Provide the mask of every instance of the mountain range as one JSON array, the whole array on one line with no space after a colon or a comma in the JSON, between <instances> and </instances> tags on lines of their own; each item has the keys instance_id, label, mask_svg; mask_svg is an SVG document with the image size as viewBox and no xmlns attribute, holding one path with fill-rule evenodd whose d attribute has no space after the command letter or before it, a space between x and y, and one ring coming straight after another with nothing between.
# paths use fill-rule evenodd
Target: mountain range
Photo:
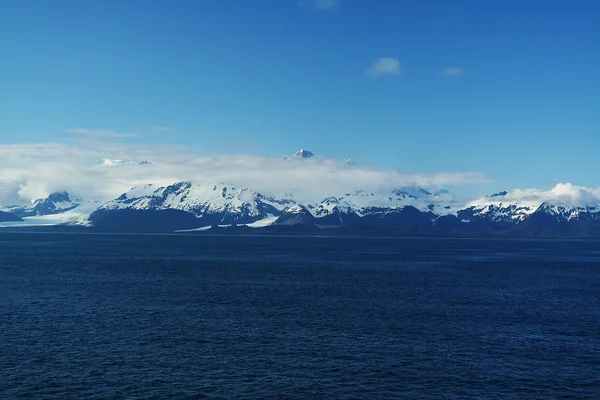
<instances>
[{"instance_id":1,"label":"mountain range","mask_svg":"<svg viewBox=\"0 0 600 400\"><path fill-rule=\"evenodd\" d=\"M70 211L81 205L82 201L80 200L72 200L69 194L65 191L52 193L46 198L36 200L30 205L15 205L6 207L2 210L21 218L34 216L58 214Z\"/></svg>"},{"instance_id":2,"label":"mountain range","mask_svg":"<svg viewBox=\"0 0 600 400\"><path fill-rule=\"evenodd\" d=\"M600 238L600 205L564 197L564 187L559 185L542 196L524 195L502 192L481 198L464 204L447 190L430 190L420 187L407 187L379 191L357 190L342 194L335 194L317 202L308 202L288 194L275 196L263 194L249 188L205 181L201 182L176 182L170 185L158 187L152 184L139 186L106 203L75 198L65 191L55 193L26 205L0 206L0 226L55 225L61 224L86 226L105 231L168 232L179 231L203 231L220 226L220 232L237 231L236 227L252 227L257 232L303 232L309 229L341 234L372 234L481 237L502 236L566 238ZM299 150L293 157L301 160L313 157L313 153L307 150Z\"/></svg>"}]
</instances>

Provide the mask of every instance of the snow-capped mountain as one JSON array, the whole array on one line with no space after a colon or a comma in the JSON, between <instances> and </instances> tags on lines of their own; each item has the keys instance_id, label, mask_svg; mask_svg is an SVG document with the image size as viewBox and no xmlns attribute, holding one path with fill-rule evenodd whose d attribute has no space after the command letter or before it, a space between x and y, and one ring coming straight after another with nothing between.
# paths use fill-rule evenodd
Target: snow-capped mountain
<instances>
[{"instance_id":1,"label":"snow-capped mountain","mask_svg":"<svg viewBox=\"0 0 600 400\"><path fill-rule=\"evenodd\" d=\"M206 183L180 182L169 186L157 188L151 185L135 188L116 199L103 205L100 209L110 210L127 209L151 209L155 210L174 209L188 212L200 217L207 215L221 215L224 220L229 216L240 219L242 215L250 218L271 216L278 213L291 204L296 204L291 199L279 200L266 196L246 188L237 188L231 185Z\"/></svg>"},{"instance_id":2,"label":"snow-capped mountain","mask_svg":"<svg viewBox=\"0 0 600 400\"><path fill-rule=\"evenodd\" d=\"M22 216L26 225L87 224L100 229L138 231L162 231L195 230L210 226L248 225L252 227L281 226L298 226L320 228L332 227L386 232L390 231L405 235L517 236L538 237L600 237L600 206L592 203L594 196L567 196L560 187L547 192L529 190L523 191L503 192L475 200L462 207L452 194L444 190L435 192L417 187L409 187L388 191L370 191L360 190L326 198L316 203L304 202L289 195L279 197L267 196L253 190L220 183L208 183L179 182L171 185L159 187L152 185L139 186L102 205L89 201L75 200L66 192L54 193L27 206L4 207L2 217L18 219ZM3 222L4 226L20 226L20 222Z\"/></svg>"},{"instance_id":3,"label":"snow-capped mountain","mask_svg":"<svg viewBox=\"0 0 600 400\"><path fill-rule=\"evenodd\" d=\"M311 151L303 149L300 149L300 150L295 153L294 152L294 157L299 158L308 159L306 158L311 158L315 155Z\"/></svg>"},{"instance_id":4,"label":"snow-capped mountain","mask_svg":"<svg viewBox=\"0 0 600 400\"><path fill-rule=\"evenodd\" d=\"M563 188L558 187L548 192L532 191L503 192L476 200L464 206L447 190L431 191L418 187L409 187L377 192L361 190L329 197L317 203L303 202L290 196L268 197L250 189L223 184L181 182L165 187L144 186L136 188L105 204L90 216L91 223L98 228L138 230L164 230L196 229L211 225L227 226L241 224L257 227L274 226L292 226L337 227L353 229L383 229L407 235L519 236L552 237L600 237L600 205L584 205L590 198L565 196Z\"/></svg>"},{"instance_id":5,"label":"snow-capped mountain","mask_svg":"<svg viewBox=\"0 0 600 400\"><path fill-rule=\"evenodd\" d=\"M409 208L421 213L430 220L434 219L439 216L455 212L457 208L454 196L445 191L433 193L422 188L414 187L409 187L390 191L369 192L361 190L339 196L331 196L318 203L304 204L304 210L312 215L314 224L322 226L337 226L380 225L396 219L407 213ZM284 214L275 224L283 222L287 224L294 219ZM295 209L285 211L293 214L299 211ZM303 218L305 224L308 218Z\"/></svg>"},{"instance_id":6,"label":"snow-capped mountain","mask_svg":"<svg viewBox=\"0 0 600 400\"><path fill-rule=\"evenodd\" d=\"M255 191L245 188L240 188L224 184L180 182L172 185L158 188L152 185L134 188L128 192L102 206L90 216L90 220L97 226L115 226L126 220L129 224L134 223L141 227L148 224L147 218L161 218L167 212L178 215L183 221L184 229L196 228L204 225L253 223L259 220L280 215L283 210L296 203L291 198L277 199L265 196Z\"/></svg>"},{"instance_id":7,"label":"snow-capped mountain","mask_svg":"<svg viewBox=\"0 0 600 400\"><path fill-rule=\"evenodd\" d=\"M288 160L297 159L301 160L302 159L308 159L314 157L314 153L308 150L304 149L300 149L292 155L283 157L283 160Z\"/></svg>"},{"instance_id":8,"label":"snow-capped mountain","mask_svg":"<svg viewBox=\"0 0 600 400\"><path fill-rule=\"evenodd\" d=\"M289 196L277 197L266 196L248 188L240 188L226 184L180 182L169 186L159 187L148 185L138 187L103 205L89 217L95 226L115 226L121 223L148 225L148 218L158 218L157 214L175 213L182 219L183 229L192 229L208 225L251 224L261 220L270 219L273 224L311 223L324 226L353 226L361 223L359 221L391 219L408 207L422 213L431 221L438 215L451 213L455 208L453 195L445 191L433 193L421 188L412 187L385 192L376 192L357 191L337 197L329 197L318 203L304 203Z\"/></svg>"},{"instance_id":9,"label":"snow-capped mountain","mask_svg":"<svg viewBox=\"0 0 600 400\"><path fill-rule=\"evenodd\" d=\"M457 209L453 195L446 191L433 192L417 187L408 187L390 191L374 192L359 190L339 196L330 196L317 203L301 201L290 195L266 196L249 188L240 188L227 184L181 182L165 187L157 187L150 185L134 188L120 197L105 204L92 214L90 219L97 227L107 223L116 224L120 221L141 223L141 215L147 221L150 213L178 212L178 218L183 218L187 228L194 225L231 224L248 224L267 219L276 224L289 224L293 221L329 226L346 226L358 224L358 220L369 217L373 220L395 218L394 214L401 212L404 208L410 206L426 214L428 219L453 212ZM310 150L301 149L293 155L297 159L306 159L315 156ZM119 220L115 215L128 216Z\"/></svg>"},{"instance_id":10,"label":"snow-capped mountain","mask_svg":"<svg viewBox=\"0 0 600 400\"><path fill-rule=\"evenodd\" d=\"M284 193L261 193L250 187L204 181L198 182L183 181L164 186L149 184L136 187L109 201L75 198L65 191L52 193L47 197L22 205L0 207L1 226L62 225L87 225L102 229L115 230L158 231L196 230L214 226L245 225L260 228L272 225L292 225L312 226L316 229L332 228L391 230L402 234L484 236L593 237L600 237L600 189L592 189L565 184L558 184L547 192L534 189L506 191L483 197L466 204L445 189L435 191L416 186L402 187L392 190L366 190L359 187L346 193L324 193L322 200L315 202L314 194L306 186L294 194ZM307 165L319 160L304 163L315 155L310 151L302 149L281 161L282 166ZM126 164L147 165L147 161L106 160L102 163L104 167L115 167ZM344 173L352 173L355 167L347 162Z\"/></svg>"},{"instance_id":11,"label":"snow-capped mountain","mask_svg":"<svg viewBox=\"0 0 600 400\"><path fill-rule=\"evenodd\" d=\"M408 206L412 206L423 212L432 212L437 215L444 215L456 212L457 209L455 197L447 191L431 192L422 188L414 187L408 187L390 191L372 192L364 191L360 190L337 197L330 197L323 200L320 204L308 206L314 216L318 218L337 213L354 213L360 217L381 213L382 211L398 210Z\"/></svg>"},{"instance_id":12,"label":"snow-capped mountain","mask_svg":"<svg viewBox=\"0 0 600 400\"><path fill-rule=\"evenodd\" d=\"M286 208L274 222L273 220L273 224L283 226L287 226L312 224L316 224L316 219L312 214L305 206L297 204L293 206Z\"/></svg>"},{"instance_id":13,"label":"snow-capped mountain","mask_svg":"<svg viewBox=\"0 0 600 400\"><path fill-rule=\"evenodd\" d=\"M2 208L3 211L11 213L20 217L43 216L63 213L77 208L81 204L81 200L77 199L72 199L66 191L51 193L47 198L39 199L28 205L15 205Z\"/></svg>"},{"instance_id":14,"label":"snow-capped mountain","mask_svg":"<svg viewBox=\"0 0 600 400\"><path fill-rule=\"evenodd\" d=\"M11 214L18 217L23 223L22 225L32 226L59 225L89 225L88 217L93 211L99 207L100 201L91 199L85 200L78 198L73 198L67 191L51 193L48 197L36 200L29 204L0 207L0 210Z\"/></svg>"},{"instance_id":15,"label":"snow-capped mountain","mask_svg":"<svg viewBox=\"0 0 600 400\"><path fill-rule=\"evenodd\" d=\"M600 220L600 205L588 206L562 205L554 205L543 203L535 212L543 212L548 215L554 216L559 221L566 222L576 220Z\"/></svg>"},{"instance_id":16,"label":"snow-capped mountain","mask_svg":"<svg viewBox=\"0 0 600 400\"><path fill-rule=\"evenodd\" d=\"M484 220L504 224L517 224L524 221L534 214L542 214L550 216L561 222L568 222L574 220L593 220L600 219L600 204L585 204L578 200L561 196L564 185L560 184L548 192L530 191L517 191L510 193L505 191L478 199L470 203L463 209L459 211L459 215L465 223L474 220Z\"/></svg>"}]
</instances>

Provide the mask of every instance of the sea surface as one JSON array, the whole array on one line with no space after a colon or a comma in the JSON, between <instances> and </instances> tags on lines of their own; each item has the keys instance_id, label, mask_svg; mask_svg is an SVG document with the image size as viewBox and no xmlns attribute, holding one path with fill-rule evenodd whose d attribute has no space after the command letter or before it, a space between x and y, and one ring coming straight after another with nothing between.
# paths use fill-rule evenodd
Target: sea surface
<instances>
[{"instance_id":1,"label":"sea surface","mask_svg":"<svg viewBox=\"0 0 600 400\"><path fill-rule=\"evenodd\" d=\"M35 233L0 233L0 399L144 399L245 398L368 399L600 399L600 241L499 240L171 235L122 235Z\"/></svg>"}]
</instances>

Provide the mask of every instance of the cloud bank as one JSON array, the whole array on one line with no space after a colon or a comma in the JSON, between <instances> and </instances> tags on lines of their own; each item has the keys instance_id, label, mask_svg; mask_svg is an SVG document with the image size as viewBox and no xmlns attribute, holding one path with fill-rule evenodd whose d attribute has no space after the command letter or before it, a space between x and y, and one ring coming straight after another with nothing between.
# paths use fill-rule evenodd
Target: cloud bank
<instances>
[{"instance_id":1,"label":"cloud bank","mask_svg":"<svg viewBox=\"0 0 600 400\"><path fill-rule=\"evenodd\" d=\"M128 144L109 142L96 139L88 139L69 144L61 143L51 143L0 145L0 205L18 204L45 197L50 193L65 190L77 197L106 201L114 198L136 186L150 183L160 186L168 185L179 181L198 181L221 182L254 189L266 195L282 195L288 192L303 201L319 201L329 195L339 195L359 189L370 190L383 190L415 185L432 188L448 187L489 182L487 178L476 172L445 172L437 174L402 174L394 171L366 166L350 165L344 161L332 159L318 155L310 159L289 159L241 154L193 154L183 147Z\"/></svg>"},{"instance_id":2,"label":"cloud bank","mask_svg":"<svg viewBox=\"0 0 600 400\"><path fill-rule=\"evenodd\" d=\"M503 195L484 197L473 202L469 205L479 205L488 203L503 204L515 204L535 208L544 203L551 205L571 205L581 207L600 204L600 188L590 188L581 186L577 186L570 183L558 183L551 189L546 191L538 189L516 189Z\"/></svg>"},{"instance_id":3,"label":"cloud bank","mask_svg":"<svg viewBox=\"0 0 600 400\"><path fill-rule=\"evenodd\" d=\"M365 70L364 75L370 78L376 78L386 76L400 76L402 73L402 67L398 59L391 57L381 57L373 62L369 67Z\"/></svg>"}]
</instances>

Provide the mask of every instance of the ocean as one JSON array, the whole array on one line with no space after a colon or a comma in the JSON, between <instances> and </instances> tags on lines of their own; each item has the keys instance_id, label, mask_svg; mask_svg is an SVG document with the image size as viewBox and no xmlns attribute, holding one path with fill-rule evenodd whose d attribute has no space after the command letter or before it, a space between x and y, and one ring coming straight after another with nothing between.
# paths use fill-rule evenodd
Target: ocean
<instances>
[{"instance_id":1,"label":"ocean","mask_svg":"<svg viewBox=\"0 0 600 400\"><path fill-rule=\"evenodd\" d=\"M294 399L466 399L596 399L600 398L600 241L585 241L323 237L14 233L0 232L0 399L198 399Z\"/></svg>"}]
</instances>

